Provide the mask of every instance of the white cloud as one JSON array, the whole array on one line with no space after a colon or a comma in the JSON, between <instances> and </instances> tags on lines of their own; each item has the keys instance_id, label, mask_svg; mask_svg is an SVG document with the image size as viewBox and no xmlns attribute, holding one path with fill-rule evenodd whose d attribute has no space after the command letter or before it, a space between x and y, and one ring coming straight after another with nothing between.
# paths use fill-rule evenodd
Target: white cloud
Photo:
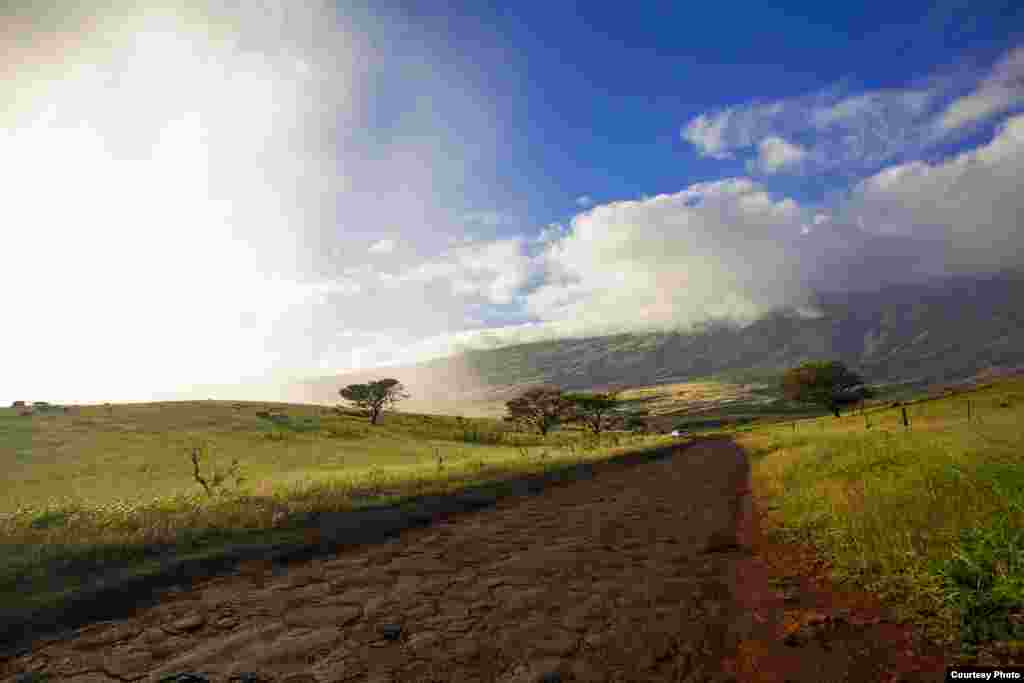
<instances>
[{"instance_id":1,"label":"white cloud","mask_svg":"<svg viewBox=\"0 0 1024 683\"><path fill-rule=\"evenodd\" d=\"M543 252L531 261L502 247L475 245L475 259L451 255L432 275L459 278L467 265L476 261L493 265L521 259L506 291L516 293L535 322L438 334L409 346L399 356L406 363L474 348L490 348L552 339L693 326L716 318L744 324L777 307L791 307L804 316L819 315L808 304L811 288L866 289L950 272L987 270L1024 265L1024 236L1017 228L1016 216L1024 213L1024 202L1015 188L1024 170L1024 118L1011 119L992 142L963 155L933 165L920 162L897 165L862 182L842 204L828 207L799 206L793 199L771 196L763 185L746 177L699 183L677 193L596 206L576 216L566 230L550 234ZM528 273L545 275L542 283L530 289ZM474 290L487 291L483 281Z\"/></svg>"},{"instance_id":2,"label":"white cloud","mask_svg":"<svg viewBox=\"0 0 1024 683\"><path fill-rule=\"evenodd\" d=\"M590 196L586 195L582 195L576 199L576 204L583 208L587 208L594 205L594 200Z\"/></svg>"},{"instance_id":3,"label":"white cloud","mask_svg":"<svg viewBox=\"0 0 1024 683\"><path fill-rule=\"evenodd\" d=\"M376 254L389 254L395 251L396 245L396 240L388 238L377 241L369 247L368 252Z\"/></svg>"},{"instance_id":4,"label":"white cloud","mask_svg":"<svg viewBox=\"0 0 1024 683\"><path fill-rule=\"evenodd\" d=\"M694 145L701 156L724 159L753 154L747 165L751 171L771 172L862 171L916 156L953 136L958 128L1024 107L1024 47L1009 53L988 71L950 76L937 75L905 87L856 92L840 87L772 102L756 102L703 113L684 125L681 137ZM957 99L966 84L971 92Z\"/></svg>"},{"instance_id":5,"label":"white cloud","mask_svg":"<svg viewBox=\"0 0 1024 683\"><path fill-rule=\"evenodd\" d=\"M743 321L801 294L794 253L787 251L786 240L800 220L802 212L791 199L772 199L762 186L748 179L738 178L697 185L675 194L660 195L644 201L626 201L598 206L573 218L570 235L548 247L543 257L549 280L526 296L527 309L544 321L592 333L611 330L684 326L719 316Z\"/></svg>"},{"instance_id":6,"label":"white cloud","mask_svg":"<svg viewBox=\"0 0 1024 683\"><path fill-rule=\"evenodd\" d=\"M939 117L938 123L941 128L950 130L973 124L1024 105L1024 48L1018 48L1007 55L994 67L990 76L983 81L971 93L952 102Z\"/></svg>"},{"instance_id":7,"label":"white cloud","mask_svg":"<svg viewBox=\"0 0 1024 683\"><path fill-rule=\"evenodd\" d=\"M1020 228L1020 216L1024 214L1024 199L1020 192L1020 178L1024 176L1024 114L1005 121L991 142L952 158L934 163L916 161L888 168L858 184L845 208L847 214L876 231L937 242L942 245L947 270L957 272L980 272L1024 265L1024 232Z\"/></svg>"},{"instance_id":8,"label":"white cloud","mask_svg":"<svg viewBox=\"0 0 1024 683\"><path fill-rule=\"evenodd\" d=\"M748 146L749 142L738 143L733 139L728 139L729 126L734 115L738 110L734 108L724 110L715 114L701 114L690 121L681 133L683 139L694 145L702 156L707 156L718 159L725 159L734 157L731 150L737 147Z\"/></svg>"},{"instance_id":9,"label":"white cloud","mask_svg":"<svg viewBox=\"0 0 1024 683\"><path fill-rule=\"evenodd\" d=\"M449 277L457 281L468 265L486 263L493 274L498 265L519 261L508 281L508 292L518 291L527 311L538 320L522 324L448 332L426 338L398 352L402 362L411 363L471 349L484 349L546 340L655 329L684 328L717 318L747 323L775 306L807 303L798 245L790 236L808 214L791 199L770 197L762 185L744 177L695 185L678 193L597 206L579 215L534 259L517 258L510 244L493 243L487 250L478 245L472 255L451 253L445 261L422 266L416 279ZM529 290L530 275L544 273L544 283Z\"/></svg>"},{"instance_id":10,"label":"white cloud","mask_svg":"<svg viewBox=\"0 0 1024 683\"><path fill-rule=\"evenodd\" d=\"M677 193L596 206L577 215L567 227L553 225L536 257L524 253L525 243L514 240L480 242L449 251L401 276L396 295L438 285L438 296L461 300L459 319L446 330L401 342L394 335L363 355L396 363L410 363L470 349L490 348L553 339L694 326L715 319L746 323L777 307L791 307L804 316L818 315L808 304L811 289L867 289L949 272L987 270L1022 264L1024 241L1015 221L1024 208L1016 188L1024 169L1024 115L1010 120L991 143L935 165L918 162L894 166L862 182L840 205L801 206L789 198L771 196L763 185L747 177L695 184ZM468 315L470 300L487 304L523 302L522 312L534 318L532 322L478 329L487 316Z\"/></svg>"},{"instance_id":11,"label":"white cloud","mask_svg":"<svg viewBox=\"0 0 1024 683\"><path fill-rule=\"evenodd\" d=\"M794 152L783 145L800 146L804 163L792 167L804 170L875 164L921 146L924 136L925 106L934 94L916 89L874 91L852 97L834 89L766 104L741 105L698 116L684 128L682 137L696 146L701 155L722 159L735 157L739 153L758 152L760 156L755 167L768 172L784 168L785 164L773 163L779 156Z\"/></svg>"},{"instance_id":12,"label":"white cloud","mask_svg":"<svg viewBox=\"0 0 1024 683\"><path fill-rule=\"evenodd\" d=\"M458 297L482 298L491 303L498 304L510 303L532 274L533 264L524 251L524 243L520 238L463 245L449 251L438 260L423 263L400 277L401 281L425 283L433 281L440 281L448 285L452 294Z\"/></svg>"},{"instance_id":13,"label":"white cloud","mask_svg":"<svg viewBox=\"0 0 1024 683\"><path fill-rule=\"evenodd\" d=\"M758 143L758 159L750 163L751 168L757 169L769 174L777 172L785 168L791 168L797 165L807 157L807 151L799 145L791 143L777 136L771 136Z\"/></svg>"}]
</instances>

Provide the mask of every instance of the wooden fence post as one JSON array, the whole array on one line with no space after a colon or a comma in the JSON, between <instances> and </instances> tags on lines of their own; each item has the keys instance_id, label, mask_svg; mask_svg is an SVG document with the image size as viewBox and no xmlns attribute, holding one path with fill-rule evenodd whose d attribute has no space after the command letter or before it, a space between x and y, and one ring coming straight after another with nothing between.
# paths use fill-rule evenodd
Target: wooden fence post
<instances>
[{"instance_id":1,"label":"wooden fence post","mask_svg":"<svg viewBox=\"0 0 1024 683\"><path fill-rule=\"evenodd\" d=\"M969 399L967 401L967 409L968 421L970 424L971 418L971 403Z\"/></svg>"},{"instance_id":2,"label":"wooden fence post","mask_svg":"<svg viewBox=\"0 0 1024 683\"><path fill-rule=\"evenodd\" d=\"M903 422L905 427L909 428L910 425L909 422L907 414L906 407L904 406L905 407L901 407L902 415Z\"/></svg>"}]
</instances>

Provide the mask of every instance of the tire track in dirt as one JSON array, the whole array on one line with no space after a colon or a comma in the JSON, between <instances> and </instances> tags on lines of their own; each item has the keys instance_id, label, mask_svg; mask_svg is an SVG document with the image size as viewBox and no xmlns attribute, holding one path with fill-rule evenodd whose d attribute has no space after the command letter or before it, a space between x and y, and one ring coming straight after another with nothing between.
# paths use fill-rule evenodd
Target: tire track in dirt
<instances>
[{"instance_id":1,"label":"tire track in dirt","mask_svg":"<svg viewBox=\"0 0 1024 683\"><path fill-rule=\"evenodd\" d=\"M760 549L750 526L749 466L742 451L730 442L706 440L676 450L674 457L650 464L601 468L595 478L552 489L537 497L500 499L494 508L459 516L429 528L410 530L385 543L344 549L273 575L268 564L249 564L233 575L200 581L127 618L96 624L0 664L0 678L7 681L31 671L50 673L55 680L94 683L105 681L152 681L182 673L202 674L209 681L286 681L290 683L341 681L566 681L885 680L876 677L852 678L891 667L893 658L882 651L836 658L834 648L812 658L779 659L789 646L780 639L785 614L775 614L762 561L750 554Z\"/></svg>"}]
</instances>

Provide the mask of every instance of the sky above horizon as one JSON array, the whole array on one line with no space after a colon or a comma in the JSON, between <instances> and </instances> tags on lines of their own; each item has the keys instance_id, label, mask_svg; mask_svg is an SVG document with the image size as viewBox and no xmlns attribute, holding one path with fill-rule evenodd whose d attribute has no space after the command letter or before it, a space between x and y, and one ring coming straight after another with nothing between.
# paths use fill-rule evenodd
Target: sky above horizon
<instances>
[{"instance_id":1,"label":"sky above horizon","mask_svg":"<svg viewBox=\"0 0 1024 683\"><path fill-rule=\"evenodd\" d=\"M690 327L713 319L748 322L780 306L813 313L813 291L861 289L949 274L985 273L1024 266L1024 192L1024 11L1016 2L809 3L722 5L524 3L513 10L489 3L454 2L427 14L424 3L205 3L188 0L96 3L13 1L0 11L0 168L6 332L0 360L0 406L19 399L85 403L183 398L274 398L293 379L423 360L469 349L575 336Z\"/></svg>"}]
</instances>

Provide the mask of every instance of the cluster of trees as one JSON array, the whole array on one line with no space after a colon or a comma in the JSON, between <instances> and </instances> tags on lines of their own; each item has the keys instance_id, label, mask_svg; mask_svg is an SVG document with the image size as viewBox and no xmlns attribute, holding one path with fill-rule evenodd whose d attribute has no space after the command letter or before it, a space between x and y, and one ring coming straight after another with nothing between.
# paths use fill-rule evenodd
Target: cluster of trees
<instances>
[{"instance_id":1,"label":"cluster of trees","mask_svg":"<svg viewBox=\"0 0 1024 683\"><path fill-rule=\"evenodd\" d=\"M625 425L625 421L617 412L619 400L616 392L585 394L580 393L566 394L556 387L543 386L528 390L519 397L506 403L508 413L504 420L520 426L535 428L543 435L559 424L570 421L582 423L595 434ZM401 383L392 377L363 384L350 384L339 391L341 397L366 414L372 424L377 424L381 413L386 409L409 397ZM639 426L634 422L630 426Z\"/></svg>"},{"instance_id":2,"label":"cluster of trees","mask_svg":"<svg viewBox=\"0 0 1024 683\"><path fill-rule=\"evenodd\" d=\"M625 425L625 420L619 413L620 401L617 392L593 393L573 393L565 394L557 387L542 386L527 390L521 396L506 403L506 421L537 429L542 435L546 435L553 427L566 422L579 422L596 435L610 429L620 428Z\"/></svg>"},{"instance_id":3,"label":"cluster of trees","mask_svg":"<svg viewBox=\"0 0 1024 683\"><path fill-rule=\"evenodd\" d=\"M644 428L644 422L635 416L627 418L621 414L619 393L614 391L602 393L564 393L556 386L539 386L526 391L517 398L506 402L506 421L521 427L531 428L546 436L551 429L563 423L572 422L580 423L595 434L611 429ZM811 361L785 371L782 380L783 395L790 400L822 405L839 418L841 407L859 403L875 394L865 385L862 378L839 361ZM381 411L410 396L398 380L387 378L363 384L351 384L340 390L340 396L368 414L371 424L377 424Z\"/></svg>"}]
</instances>

